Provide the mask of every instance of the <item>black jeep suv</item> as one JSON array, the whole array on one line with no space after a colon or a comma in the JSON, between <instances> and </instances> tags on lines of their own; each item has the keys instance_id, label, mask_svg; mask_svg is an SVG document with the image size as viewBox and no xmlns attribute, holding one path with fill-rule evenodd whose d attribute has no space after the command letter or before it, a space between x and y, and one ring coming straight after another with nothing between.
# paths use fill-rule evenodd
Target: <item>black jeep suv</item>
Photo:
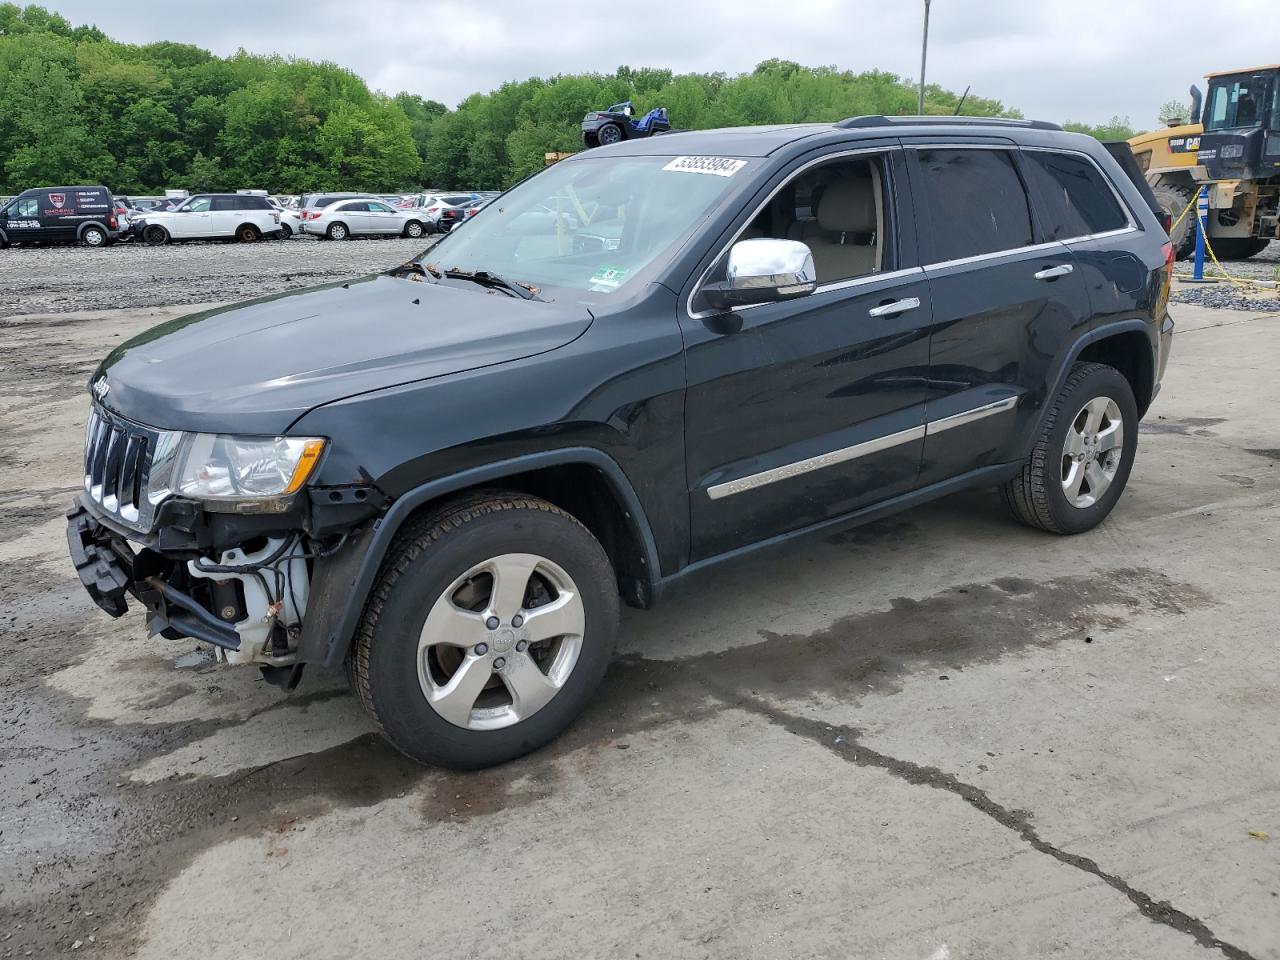
<instances>
[{"instance_id":1,"label":"black jeep suv","mask_svg":"<svg viewBox=\"0 0 1280 960\"><path fill-rule=\"evenodd\" d=\"M421 761L471 768L502 761L547 743L583 708L608 666L621 600L645 608L695 571L764 546L855 523L975 485L999 486L1015 518L1056 534L1086 532L1114 508L1133 465L1140 420L1157 392L1173 330L1166 310L1173 251L1146 198L1097 141L1033 121L862 117L832 124L697 131L603 147L558 163L503 195L417 260L384 273L193 315L156 328L113 350L92 378L82 492L69 516L70 553L89 594L113 616L125 613L127 593L143 604L151 632L209 642L227 662L259 664L270 679L291 688L306 664L346 668L359 697L394 745Z\"/></svg>"}]
</instances>

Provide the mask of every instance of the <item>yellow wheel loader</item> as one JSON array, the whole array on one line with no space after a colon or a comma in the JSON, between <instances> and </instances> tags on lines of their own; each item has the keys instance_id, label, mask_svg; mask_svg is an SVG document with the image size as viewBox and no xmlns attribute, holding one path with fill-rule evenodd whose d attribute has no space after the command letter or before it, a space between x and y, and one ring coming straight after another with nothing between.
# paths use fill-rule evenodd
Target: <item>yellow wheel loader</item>
<instances>
[{"instance_id":1,"label":"yellow wheel loader","mask_svg":"<svg viewBox=\"0 0 1280 960\"><path fill-rule=\"evenodd\" d=\"M1271 240L1280 238L1280 64L1208 74L1207 101L1195 85L1191 89L1190 122L1135 137L1128 142L1161 207L1176 220L1204 185L1210 186L1210 209L1207 232L1214 249L1220 259L1244 259L1261 251ZM1195 247L1194 209L1176 227L1171 235L1178 258L1188 257Z\"/></svg>"}]
</instances>

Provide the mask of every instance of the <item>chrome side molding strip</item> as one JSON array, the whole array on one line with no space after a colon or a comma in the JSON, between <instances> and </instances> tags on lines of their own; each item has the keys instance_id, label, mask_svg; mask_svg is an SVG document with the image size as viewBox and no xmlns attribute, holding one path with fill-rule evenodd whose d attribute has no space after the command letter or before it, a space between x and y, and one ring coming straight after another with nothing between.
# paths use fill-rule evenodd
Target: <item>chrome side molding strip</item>
<instances>
[{"instance_id":1,"label":"chrome side molding strip","mask_svg":"<svg viewBox=\"0 0 1280 960\"><path fill-rule=\"evenodd\" d=\"M927 435L931 435L971 423L989 416L1013 409L1019 400L1019 395L1015 395L943 418L930 422L927 426Z\"/></svg>"},{"instance_id":2,"label":"chrome side molding strip","mask_svg":"<svg viewBox=\"0 0 1280 960\"><path fill-rule=\"evenodd\" d=\"M706 493L711 500L717 500L859 458L986 418L1015 408L1020 396L1014 395L990 403L921 425L747 476L709 486Z\"/></svg>"},{"instance_id":3,"label":"chrome side molding strip","mask_svg":"<svg viewBox=\"0 0 1280 960\"><path fill-rule=\"evenodd\" d=\"M711 500L716 500L858 458L899 445L924 438L926 431L924 424L898 432L768 470L708 487L707 493Z\"/></svg>"}]
</instances>

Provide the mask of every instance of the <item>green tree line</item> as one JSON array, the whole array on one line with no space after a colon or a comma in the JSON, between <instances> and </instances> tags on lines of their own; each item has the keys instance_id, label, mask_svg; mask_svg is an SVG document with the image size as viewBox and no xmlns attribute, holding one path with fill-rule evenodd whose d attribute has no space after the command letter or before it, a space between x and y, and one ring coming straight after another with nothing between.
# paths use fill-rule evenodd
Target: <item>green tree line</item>
<instances>
[{"instance_id":1,"label":"green tree line","mask_svg":"<svg viewBox=\"0 0 1280 960\"><path fill-rule=\"evenodd\" d=\"M824 121L860 114L897 115L916 112L916 88L902 77L876 70L856 72L769 59L745 74L703 73L676 74L666 69L621 67L613 74L562 75L507 83L492 92L471 95L451 111L441 103L406 91L392 96L370 90L359 76L333 63L238 52L223 58L192 45L169 42L135 45L116 42L95 26L74 27L64 18L40 7L0 3L0 194L44 184L102 183L121 194L154 192L166 187L209 190L255 187L280 192L350 189L401 191L425 186L500 189L542 167L546 152L580 149L580 121L584 113L630 98L641 111L665 105L676 128ZM966 97L932 84L926 88L926 113L1021 116L995 99Z\"/></svg>"}]
</instances>

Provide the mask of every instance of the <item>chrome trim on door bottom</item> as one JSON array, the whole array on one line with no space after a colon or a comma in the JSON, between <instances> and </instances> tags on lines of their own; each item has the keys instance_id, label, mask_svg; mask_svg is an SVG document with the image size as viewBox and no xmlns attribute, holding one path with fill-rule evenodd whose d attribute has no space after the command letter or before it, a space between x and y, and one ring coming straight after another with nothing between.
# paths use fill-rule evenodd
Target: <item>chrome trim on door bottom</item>
<instances>
[{"instance_id":1,"label":"chrome trim on door bottom","mask_svg":"<svg viewBox=\"0 0 1280 960\"><path fill-rule=\"evenodd\" d=\"M707 487L707 495L713 500L754 489L816 470L842 463L905 443L923 439L925 435L925 425L920 425L898 432L730 481Z\"/></svg>"},{"instance_id":2,"label":"chrome trim on door bottom","mask_svg":"<svg viewBox=\"0 0 1280 960\"><path fill-rule=\"evenodd\" d=\"M974 422L989 416L1012 409L1016 406L1019 396L1015 395L1006 398L930 422L927 426L927 434L931 435Z\"/></svg>"},{"instance_id":3,"label":"chrome trim on door bottom","mask_svg":"<svg viewBox=\"0 0 1280 960\"><path fill-rule=\"evenodd\" d=\"M922 425L771 469L707 487L707 494L710 499L717 500L878 452L976 421L1014 408L1021 397L1014 395Z\"/></svg>"}]
</instances>

